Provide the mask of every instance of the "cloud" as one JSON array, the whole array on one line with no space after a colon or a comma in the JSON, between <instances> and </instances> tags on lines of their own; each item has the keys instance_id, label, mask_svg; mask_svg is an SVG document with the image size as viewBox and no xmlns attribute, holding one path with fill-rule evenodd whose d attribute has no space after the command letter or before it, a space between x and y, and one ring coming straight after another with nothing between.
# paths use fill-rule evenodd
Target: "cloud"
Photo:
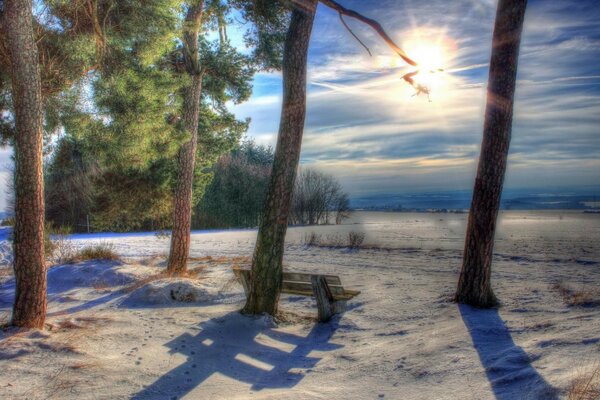
<instances>
[{"instance_id":1,"label":"cloud","mask_svg":"<svg viewBox=\"0 0 600 400\"><path fill-rule=\"evenodd\" d=\"M320 5L311 41L309 60L307 114L301 162L334 173L353 194L440 189L468 189L472 185L481 137L491 39L496 5L495 1L469 0L452 2L433 0L427 2L383 0L374 4L348 0L344 4L379 20L397 42L403 45L418 32L444 41L450 50L442 86L433 91L431 104L424 96L412 97L414 90L399 79L408 68L394 61L394 55L370 29L348 19L352 28L374 53L371 58L340 24L336 13ZM530 1L523 33L507 184L517 186L592 185L600 183L598 155L600 151L600 78L596 64L600 56L600 9L591 1L572 1L560 2ZM280 112L280 75L270 75L268 79L269 91L262 90L248 103L237 107L238 114L252 116L250 133L264 143L275 144ZM259 85L266 78L257 77Z\"/></svg>"}]
</instances>

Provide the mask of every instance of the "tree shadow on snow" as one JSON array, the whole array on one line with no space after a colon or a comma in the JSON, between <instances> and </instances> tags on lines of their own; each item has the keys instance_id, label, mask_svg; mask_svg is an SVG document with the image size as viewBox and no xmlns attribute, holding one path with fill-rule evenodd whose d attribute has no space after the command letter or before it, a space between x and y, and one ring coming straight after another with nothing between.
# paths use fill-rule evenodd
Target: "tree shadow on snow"
<instances>
[{"instance_id":1,"label":"tree shadow on snow","mask_svg":"<svg viewBox=\"0 0 600 400\"><path fill-rule=\"evenodd\" d=\"M187 359L184 363L165 374L153 383L134 395L131 399L175 399L183 397L216 373L220 374L247 384L251 384L251 390L258 391L267 388L291 388L298 384L305 376L305 371L313 367L319 362L320 358L308 355L313 351L331 351L344 346L329 342L339 324L339 316L334 317L328 324L317 323L305 337L280 331L266 324L264 318L255 318L244 316L237 312L233 312L222 317L209 320L200 324L200 332L196 335L185 333L166 344L171 354L178 353L185 355Z\"/></svg>"},{"instance_id":2,"label":"tree shadow on snow","mask_svg":"<svg viewBox=\"0 0 600 400\"><path fill-rule=\"evenodd\" d=\"M549 384L530 363L534 360L520 347L515 344L506 325L500 316L497 309L480 309L459 303L458 307L464 322L470 334L495 396L497 400L510 400L527 398L548 399L558 399L558 390Z\"/></svg>"}]
</instances>

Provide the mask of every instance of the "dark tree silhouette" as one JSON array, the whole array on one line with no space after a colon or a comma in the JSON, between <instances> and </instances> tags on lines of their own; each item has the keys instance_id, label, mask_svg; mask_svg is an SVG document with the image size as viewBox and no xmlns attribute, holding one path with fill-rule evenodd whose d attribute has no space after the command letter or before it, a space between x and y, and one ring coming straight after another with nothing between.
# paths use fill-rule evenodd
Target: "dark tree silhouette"
<instances>
[{"instance_id":1,"label":"dark tree silhouette","mask_svg":"<svg viewBox=\"0 0 600 400\"><path fill-rule=\"evenodd\" d=\"M527 0L499 0L493 36L485 118L481 151L468 222L462 268L459 279L456 295L457 302L485 308L494 306L498 303L491 287L491 271L496 223L505 173L511 133L518 58L521 36Z\"/></svg>"},{"instance_id":2,"label":"dark tree silhouette","mask_svg":"<svg viewBox=\"0 0 600 400\"><path fill-rule=\"evenodd\" d=\"M0 12L0 25L5 39L9 57L13 104L16 132L14 139L15 155L15 215L14 238L14 267L16 282L15 299L11 323L15 326L30 328L43 328L46 312L46 272L44 252L44 198L42 164L42 144L43 140L41 79L38 61L38 52L33 29L32 0L10 0L3 2Z\"/></svg>"}]
</instances>

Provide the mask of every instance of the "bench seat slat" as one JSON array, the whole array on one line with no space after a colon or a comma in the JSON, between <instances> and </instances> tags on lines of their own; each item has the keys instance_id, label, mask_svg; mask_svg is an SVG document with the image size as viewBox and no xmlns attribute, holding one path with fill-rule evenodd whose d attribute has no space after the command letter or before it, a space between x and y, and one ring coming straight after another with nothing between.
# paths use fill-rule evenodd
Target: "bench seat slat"
<instances>
[{"instance_id":1,"label":"bench seat slat","mask_svg":"<svg viewBox=\"0 0 600 400\"><path fill-rule=\"evenodd\" d=\"M292 290L287 290L282 292L282 293L287 294L303 296L309 297L313 297L314 294L312 290L309 292L310 291ZM333 297L335 301L344 300L348 300L352 299L355 295L350 295L346 293L342 294L333 294Z\"/></svg>"},{"instance_id":2,"label":"bench seat slat","mask_svg":"<svg viewBox=\"0 0 600 400\"><path fill-rule=\"evenodd\" d=\"M284 281L305 282L310 283L312 274L301 273L291 272L284 272L282 277ZM341 286L341 281L338 276L328 275L323 275L326 280L328 285L332 285Z\"/></svg>"}]
</instances>

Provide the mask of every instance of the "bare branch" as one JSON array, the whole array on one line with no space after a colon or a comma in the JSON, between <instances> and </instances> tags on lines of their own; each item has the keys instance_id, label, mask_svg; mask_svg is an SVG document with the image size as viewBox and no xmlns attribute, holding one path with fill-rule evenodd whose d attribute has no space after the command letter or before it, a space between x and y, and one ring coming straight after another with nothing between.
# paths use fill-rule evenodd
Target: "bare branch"
<instances>
[{"instance_id":1,"label":"bare branch","mask_svg":"<svg viewBox=\"0 0 600 400\"><path fill-rule=\"evenodd\" d=\"M324 5L335 10L340 14L356 19L368 25L375 30L384 41L407 63L412 66L417 66L417 63L408 56L389 36L377 21L364 16L356 11L345 8L345 7L333 0L318 0Z\"/></svg>"},{"instance_id":2,"label":"bare branch","mask_svg":"<svg viewBox=\"0 0 600 400\"><path fill-rule=\"evenodd\" d=\"M407 63L414 67L418 67L417 62L411 59L391 38L386 32L378 21L372 19L365 16L354 10L348 9L343 6L334 0L319 0L320 3L338 12L338 13L343 24L346 28L354 37L367 51L371 56L371 53L367 46L360 40L348 26L342 16L346 16L353 18L370 26L386 43L396 53ZM415 95L426 94L429 99L430 92L429 88L416 82L413 77L420 73L420 68L410 72L402 76L403 80L416 89ZM303 7L303 0L288 0L292 3L297 6ZM432 73L445 71L440 68L430 71Z\"/></svg>"},{"instance_id":3,"label":"bare branch","mask_svg":"<svg viewBox=\"0 0 600 400\"><path fill-rule=\"evenodd\" d=\"M359 38L351 29L347 24L344 19L342 13L339 13L339 16L340 20L344 26L355 39L363 46L370 56L372 56L372 54L370 50Z\"/></svg>"}]
</instances>

